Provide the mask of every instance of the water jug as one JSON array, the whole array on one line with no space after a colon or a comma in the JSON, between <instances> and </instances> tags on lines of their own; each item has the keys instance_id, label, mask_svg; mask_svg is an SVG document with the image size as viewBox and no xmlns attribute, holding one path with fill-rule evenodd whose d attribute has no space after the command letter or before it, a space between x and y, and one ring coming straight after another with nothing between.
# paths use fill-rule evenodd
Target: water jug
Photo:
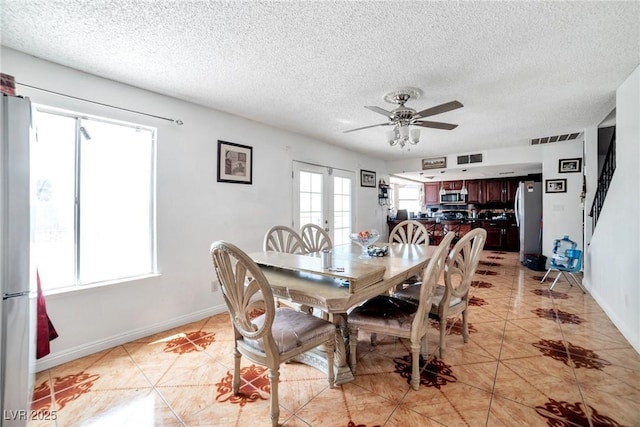
<instances>
[{"instance_id":1,"label":"water jug","mask_svg":"<svg viewBox=\"0 0 640 427\"><path fill-rule=\"evenodd\" d=\"M551 263L555 266L567 268L569 259L567 256L567 250L576 249L577 243L569 239L569 235L564 235L562 239L558 239L554 240L553 245L553 253Z\"/></svg>"}]
</instances>

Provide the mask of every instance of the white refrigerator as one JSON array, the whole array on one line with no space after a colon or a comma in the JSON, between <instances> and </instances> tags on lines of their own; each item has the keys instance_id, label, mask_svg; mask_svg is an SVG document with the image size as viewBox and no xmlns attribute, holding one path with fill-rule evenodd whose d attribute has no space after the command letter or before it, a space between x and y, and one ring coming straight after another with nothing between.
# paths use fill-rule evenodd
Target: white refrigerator
<instances>
[{"instance_id":1,"label":"white refrigerator","mask_svg":"<svg viewBox=\"0 0 640 427\"><path fill-rule=\"evenodd\" d=\"M0 105L0 287L2 298L0 309L0 407L0 427L25 426L29 417L29 406L32 396L35 373L36 319L36 286L34 265L31 261L30 249L31 243L30 210L31 197L33 193L29 175L29 158L31 138L31 104L28 98L0 94L2 99Z\"/></svg>"},{"instance_id":2,"label":"white refrigerator","mask_svg":"<svg viewBox=\"0 0 640 427\"><path fill-rule=\"evenodd\" d=\"M520 262L524 263L526 254L541 254L542 238L542 186L541 182L527 181L519 183L516 193L515 205L514 207L517 224L519 228L520 244Z\"/></svg>"}]
</instances>

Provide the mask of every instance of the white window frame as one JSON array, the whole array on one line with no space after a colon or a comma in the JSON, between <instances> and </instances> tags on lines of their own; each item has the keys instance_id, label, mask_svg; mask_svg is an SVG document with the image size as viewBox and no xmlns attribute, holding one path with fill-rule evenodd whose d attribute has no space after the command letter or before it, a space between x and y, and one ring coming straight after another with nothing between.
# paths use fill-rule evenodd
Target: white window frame
<instances>
[{"instance_id":1,"label":"white window frame","mask_svg":"<svg viewBox=\"0 0 640 427\"><path fill-rule=\"evenodd\" d=\"M154 127L62 109L40 104L33 104L33 110L36 115L40 112L70 118L76 120L75 139L75 154L74 163L75 167L74 190L75 200L73 225L74 229L74 281L66 286L47 288L43 282L43 289L49 293L63 292L76 289L100 286L134 280L158 274L157 267L157 240L156 217L156 183L157 129ZM80 242L80 227L82 203L80 199L80 157L82 124L82 120L99 122L151 132L150 175L149 180L150 184L149 193L149 250L150 264L148 272L122 277L110 277L100 281L80 282Z\"/></svg>"}]
</instances>

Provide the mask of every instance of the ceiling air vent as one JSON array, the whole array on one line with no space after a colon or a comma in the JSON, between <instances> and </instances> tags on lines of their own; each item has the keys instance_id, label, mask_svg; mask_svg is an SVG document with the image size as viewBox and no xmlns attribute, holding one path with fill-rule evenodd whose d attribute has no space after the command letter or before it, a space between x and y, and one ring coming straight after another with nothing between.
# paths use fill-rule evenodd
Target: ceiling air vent
<instances>
[{"instance_id":1,"label":"ceiling air vent","mask_svg":"<svg viewBox=\"0 0 640 427\"><path fill-rule=\"evenodd\" d=\"M535 138L530 140L530 145L536 145L543 144L552 143L560 141L567 141L576 139L581 133L572 133L570 134L566 134L539 138Z\"/></svg>"},{"instance_id":2,"label":"ceiling air vent","mask_svg":"<svg viewBox=\"0 0 640 427\"><path fill-rule=\"evenodd\" d=\"M457 164L459 165L473 163L481 163L483 160L483 155L481 153L477 154L465 155L457 156Z\"/></svg>"}]
</instances>

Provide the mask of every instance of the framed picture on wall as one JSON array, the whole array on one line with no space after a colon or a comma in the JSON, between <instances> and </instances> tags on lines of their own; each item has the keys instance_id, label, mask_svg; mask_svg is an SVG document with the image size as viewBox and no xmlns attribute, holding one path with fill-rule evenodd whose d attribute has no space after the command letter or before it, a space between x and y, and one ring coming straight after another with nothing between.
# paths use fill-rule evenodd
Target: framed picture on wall
<instances>
[{"instance_id":1,"label":"framed picture on wall","mask_svg":"<svg viewBox=\"0 0 640 427\"><path fill-rule=\"evenodd\" d=\"M582 164L582 158L574 158L572 159L559 159L559 168L558 173L564 173L581 172Z\"/></svg>"},{"instance_id":2,"label":"framed picture on wall","mask_svg":"<svg viewBox=\"0 0 640 427\"><path fill-rule=\"evenodd\" d=\"M375 171L361 170L361 186L364 187L376 187L376 175Z\"/></svg>"},{"instance_id":3,"label":"framed picture on wall","mask_svg":"<svg viewBox=\"0 0 640 427\"><path fill-rule=\"evenodd\" d=\"M545 193L563 193L567 192L567 179L551 179L545 181Z\"/></svg>"},{"instance_id":4,"label":"framed picture on wall","mask_svg":"<svg viewBox=\"0 0 640 427\"><path fill-rule=\"evenodd\" d=\"M422 169L425 170L429 169L446 168L446 157L440 157L436 158L422 159Z\"/></svg>"},{"instance_id":5,"label":"framed picture on wall","mask_svg":"<svg viewBox=\"0 0 640 427\"><path fill-rule=\"evenodd\" d=\"M246 184L252 184L252 147L219 140L218 141L218 155L217 182L224 182Z\"/></svg>"}]
</instances>

